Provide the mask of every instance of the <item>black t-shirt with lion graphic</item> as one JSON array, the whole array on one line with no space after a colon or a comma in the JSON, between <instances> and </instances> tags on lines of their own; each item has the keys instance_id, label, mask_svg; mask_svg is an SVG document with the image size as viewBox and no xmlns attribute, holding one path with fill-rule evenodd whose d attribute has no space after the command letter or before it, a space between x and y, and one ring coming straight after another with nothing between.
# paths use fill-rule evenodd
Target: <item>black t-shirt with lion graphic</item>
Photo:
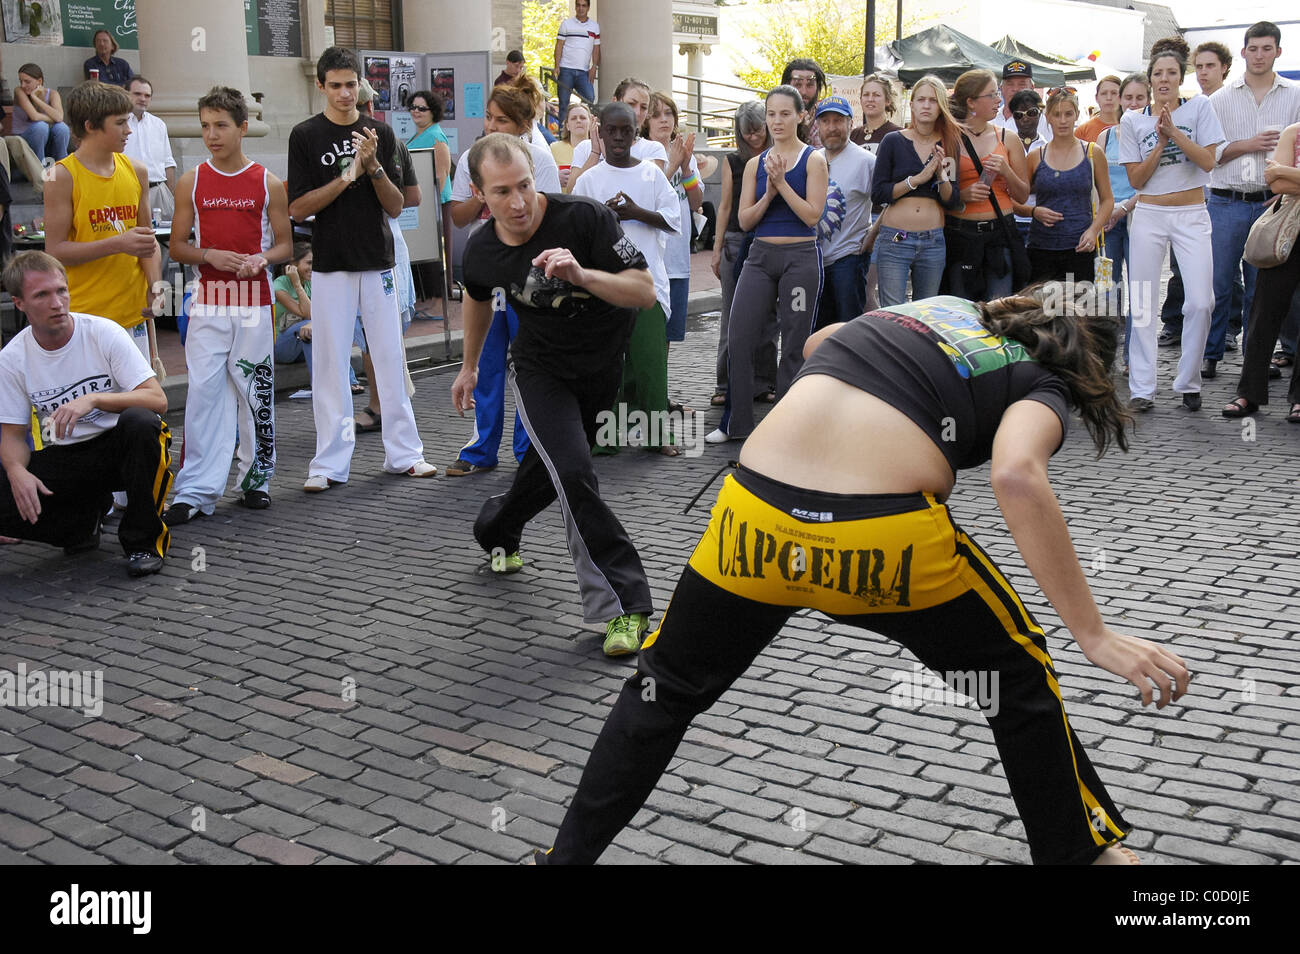
<instances>
[{"instance_id":1,"label":"black t-shirt with lion graphic","mask_svg":"<svg viewBox=\"0 0 1300 954\"><path fill-rule=\"evenodd\" d=\"M467 292L474 300L491 302L494 310L508 303L518 315L519 329L510 351L516 367L540 370L568 380L593 375L623 358L637 310L617 307L561 279L545 277L543 270L531 263L544 250L566 247L582 267L615 273L634 268L648 269L646 259L623 233L615 212L587 197L546 193L547 206L540 225L527 244L509 247L497 237L494 222L490 219L470 236L464 254L464 281Z\"/></svg>"}]
</instances>

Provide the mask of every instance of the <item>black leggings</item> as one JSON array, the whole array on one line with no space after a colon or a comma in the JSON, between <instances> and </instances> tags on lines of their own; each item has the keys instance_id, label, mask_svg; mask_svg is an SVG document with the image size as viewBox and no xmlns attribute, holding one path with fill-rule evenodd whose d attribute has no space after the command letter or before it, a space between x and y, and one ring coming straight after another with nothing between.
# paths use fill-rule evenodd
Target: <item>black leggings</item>
<instances>
[{"instance_id":1,"label":"black leggings","mask_svg":"<svg viewBox=\"0 0 1300 954\"><path fill-rule=\"evenodd\" d=\"M580 784L545 864L593 863L644 803L669 763L693 717L710 707L749 666L799 606L816 606L836 620L886 635L904 645L926 666L952 680L982 672L993 691L984 708L1036 863L1089 863L1128 831L1066 719L1054 668L1047 653L1044 634L990 558L952 523L946 508L925 495L848 496L801 491L743 470L724 487L707 530L681 577L659 630L643 645L636 673L627 681L591 753ZM762 589L765 601L751 598Z\"/></svg>"}]
</instances>

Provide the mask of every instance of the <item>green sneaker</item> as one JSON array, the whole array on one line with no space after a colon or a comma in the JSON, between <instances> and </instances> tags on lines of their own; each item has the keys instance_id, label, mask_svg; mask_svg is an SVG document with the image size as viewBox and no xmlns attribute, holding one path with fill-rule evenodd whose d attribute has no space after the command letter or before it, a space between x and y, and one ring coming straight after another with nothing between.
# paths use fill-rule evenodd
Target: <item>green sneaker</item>
<instances>
[{"instance_id":1,"label":"green sneaker","mask_svg":"<svg viewBox=\"0 0 1300 954\"><path fill-rule=\"evenodd\" d=\"M648 628L648 618L646 614L634 613L615 618L607 626L607 633L603 648L605 654L612 657L636 653L640 647L641 637Z\"/></svg>"},{"instance_id":2,"label":"green sneaker","mask_svg":"<svg viewBox=\"0 0 1300 954\"><path fill-rule=\"evenodd\" d=\"M495 574L507 575L516 573L523 569L524 563L520 553L516 551L508 555L499 553L493 554L490 560L491 569Z\"/></svg>"}]
</instances>

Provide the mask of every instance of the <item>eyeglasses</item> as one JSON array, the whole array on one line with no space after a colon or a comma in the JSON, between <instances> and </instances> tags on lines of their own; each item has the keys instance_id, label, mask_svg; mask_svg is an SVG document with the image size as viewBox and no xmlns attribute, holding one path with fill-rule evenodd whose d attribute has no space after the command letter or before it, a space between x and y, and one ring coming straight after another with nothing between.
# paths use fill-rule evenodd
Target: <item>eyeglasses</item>
<instances>
[{"instance_id":1,"label":"eyeglasses","mask_svg":"<svg viewBox=\"0 0 1300 954\"><path fill-rule=\"evenodd\" d=\"M1018 120L1031 119L1036 119L1041 114L1041 110L1037 108L1033 108L1026 110L1016 110L1012 112L1013 117Z\"/></svg>"},{"instance_id":2,"label":"eyeglasses","mask_svg":"<svg viewBox=\"0 0 1300 954\"><path fill-rule=\"evenodd\" d=\"M997 89L988 93L983 94L979 96L970 97L974 99L994 98L999 95Z\"/></svg>"},{"instance_id":3,"label":"eyeglasses","mask_svg":"<svg viewBox=\"0 0 1300 954\"><path fill-rule=\"evenodd\" d=\"M1077 95L1077 88L1070 86L1062 86L1049 89L1048 94L1049 97L1061 92L1072 95Z\"/></svg>"},{"instance_id":4,"label":"eyeglasses","mask_svg":"<svg viewBox=\"0 0 1300 954\"><path fill-rule=\"evenodd\" d=\"M412 105L407 108L411 112L427 112L431 111L429 106L422 106Z\"/></svg>"}]
</instances>

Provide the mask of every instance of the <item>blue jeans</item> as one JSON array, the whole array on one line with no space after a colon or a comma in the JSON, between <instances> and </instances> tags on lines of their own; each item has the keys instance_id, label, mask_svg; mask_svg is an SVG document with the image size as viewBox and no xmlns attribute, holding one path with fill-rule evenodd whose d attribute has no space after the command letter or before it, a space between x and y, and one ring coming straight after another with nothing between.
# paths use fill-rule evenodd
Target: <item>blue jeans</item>
<instances>
[{"instance_id":1,"label":"blue jeans","mask_svg":"<svg viewBox=\"0 0 1300 954\"><path fill-rule=\"evenodd\" d=\"M565 121L569 99L572 91L576 90L580 94L589 102L595 102L596 94L587 70L568 68L562 68L557 71L556 78L558 92L559 120L562 128Z\"/></svg>"},{"instance_id":2,"label":"blue jeans","mask_svg":"<svg viewBox=\"0 0 1300 954\"><path fill-rule=\"evenodd\" d=\"M1111 231L1105 233L1105 255L1112 260L1112 278L1121 295L1125 296L1122 305L1124 313L1124 339L1122 351L1124 366L1129 364L1129 340L1132 334L1132 311L1126 295L1127 289L1124 278L1128 273L1128 219L1125 215Z\"/></svg>"},{"instance_id":3,"label":"blue jeans","mask_svg":"<svg viewBox=\"0 0 1300 954\"><path fill-rule=\"evenodd\" d=\"M880 307L906 303L909 274L912 282L913 301L937 296L946 262L946 246L943 228L906 232L886 226L881 226L874 248L877 270Z\"/></svg>"},{"instance_id":4,"label":"blue jeans","mask_svg":"<svg viewBox=\"0 0 1300 954\"><path fill-rule=\"evenodd\" d=\"M686 332L686 322L689 305L689 276L680 278L670 278L670 298L671 310L666 327L666 334L668 342L679 342L684 341Z\"/></svg>"},{"instance_id":5,"label":"blue jeans","mask_svg":"<svg viewBox=\"0 0 1300 954\"><path fill-rule=\"evenodd\" d=\"M837 260L823 269L823 286L816 327L821 328L834 323L851 321L865 311L866 293L865 277L868 264L867 257L859 254L849 254Z\"/></svg>"},{"instance_id":6,"label":"blue jeans","mask_svg":"<svg viewBox=\"0 0 1300 954\"><path fill-rule=\"evenodd\" d=\"M303 320L290 325L276 337L273 349L275 363L290 364L305 361L310 375L312 370L311 341L298 338L296 334L302 326L308 324L308 320ZM355 371L349 361L348 368L350 385L355 386L358 382ZM364 339L358 326L354 338L354 345L360 347Z\"/></svg>"},{"instance_id":7,"label":"blue jeans","mask_svg":"<svg viewBox=\"0 0 1300 954\"><path fill-rule=\"evenodd\" d=\"M1267 202L1247 202L1211 194L1207 201L1212 227L1215 304L1204 355L1206 359L1221 360L1224 354L1226 337L1233 310L1233 285L1239 274L1243 284L1241 307L1242 327L1245 332L1255 287L1257 269L1244 261L1242 257L1250 228L1266 208Z\"/></svg>"},{"instance_id":8,"label":"blue jeans","mask_svg":"<svg viewBox=\"0 0 1300 954\"><path fill-rule=\"evenodd\" d=\"M19 134L28 143L38 160L44 161L48 158L57 162L67 157L70 132L69 127L64 123L60 122L52 125L44 121L34 121Z\"/></svg>"}]
</instances>

